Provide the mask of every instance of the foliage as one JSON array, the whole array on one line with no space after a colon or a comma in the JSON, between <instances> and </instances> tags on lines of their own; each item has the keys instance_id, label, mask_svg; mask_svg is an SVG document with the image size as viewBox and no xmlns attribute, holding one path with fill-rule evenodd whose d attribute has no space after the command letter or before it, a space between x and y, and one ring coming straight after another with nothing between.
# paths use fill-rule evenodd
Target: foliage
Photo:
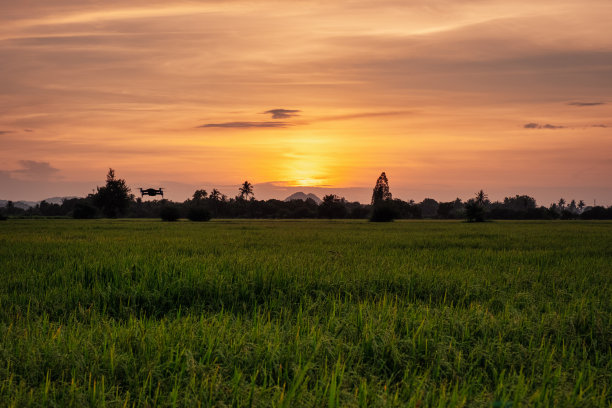
<instances>
[{"instance_id":1,"label":"foliage","mask_svg":"<svg viewBox=\"0 0 612 408\"><path fill-rule=\"evenodd\" d=\"M193 195L193 200L198 202L203 200L207 198L207 191L203 189L199 189L195 191Z\"/></svg>"},{"instance_id":2,"label":"foliage","mask_svg":"<svg viewBox=\"0 0 612 408\"><path fill-rule=\"evenodd\" d=\"M94 204L99 208L106 217L116 217L125 213L130 203L133 199L133 195L130 194L130 190L124 179L116 179L114 170L110 168L106 178L106 185L103 187L97 187L97 192L93 197Z\"/></svg>"},{"instance_id":3,"label":"foliage","mask_svg":"<svg viewBox=\"0 0 612 408\"><path fill-rule=\"evenodd\" d=\"M191 206L193 207L189 208L187 218L192 221L208 221L211 219L211 215L209 211L205 208L200 206Z\"/></svg>"},{"instance_id":4,"label":"foliage","mask_svg":"<svg viewBox=\"0 0 612 408\"><path fill-rule=\"evenodd\" d=\"M392 200L392 195L390 192L387 176L383 171L377 180L377 181L373 190L371 205L375 205L377 203L381 201Z\"/></svg>"},{"instance_id":5,"label":"foliage","mask_svg":"<svg viewBox=\"0 0 612 408\"><path fill-rule=\"evenodd\" d=\"M465 205L465 217L468 222L483 222L485 219L485 212L483 207L477 201L473 200L469 200Z\"/></svg>"},{"instance_id":6,"label":"foliage","mask_svg":"<svg viewBox=\"0 0 612 408\"><path fill-rule=\"evenodd\" d=\"M160 216L163 221L177 221L180 217L180 213L179 209L175 206L171 205L167 205L163 207L162 207L160 211Z\"/></svg>"},{"instance_id":7,"label":"foliage","mask_svg":"<svg viewBox=\"0 0 612 408\"><path fill-rule=\"evenodd\" d=\"M75 205L73 212L73 218L78 219L91 219L96 217L97 213L97 209L93 206L86 202L80 202Z\"/></svg>"},{"instance_id":8,"label":"foliage","mask_svg":"<svg viewBox=\"0 0 612 408\"><path fill-rule=\"evenodd\" d=\"M346 202L345 199L332 194L323 197L322 203L319 205L318 209L319 217L324 218L332 219L334 218L338 219L345 218L347 214Z\"/></svg>"},{"instance_id":9,"label":"foliage","mask_svg":"<svg viewBox=\"0 0 612 408\"><path fill-rule=\"evenodd\" d=\"M397 218L398 214L393 205L392 200L386 201L379 201L372 206L372 213L369 220L372 222L390 222Z\"/></svg>"},{"instance_id":10,"label":"foliage","mask_svg":"<svg viewBox=\"0 0 612 408\"><path fill-rule=\"evenodd\" d=\"M400 221L384 225L359 221L212 221L208 223L163 223L153 220L14 220L2 226L0 254L0 406L254 406L384 406L411 407L450 406L511 406L606 407L611 405L612 359L612 222L501 222L476 225L450 221Z\"/></svg>"}]
</instances>

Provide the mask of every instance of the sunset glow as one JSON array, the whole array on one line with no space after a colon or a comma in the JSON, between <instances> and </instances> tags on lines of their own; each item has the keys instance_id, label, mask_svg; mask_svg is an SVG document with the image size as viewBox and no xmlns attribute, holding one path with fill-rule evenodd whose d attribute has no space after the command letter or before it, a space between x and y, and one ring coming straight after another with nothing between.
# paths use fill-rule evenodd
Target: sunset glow
<instances>
[{"instance_id":1,"label":"sunset glow","mask_svg":"<svg viewBox=\"0 0 612 408\"><path fill-rule=\"evenodd\" d=\"M256 198L283 198L291 191L329 192L366 203L377 176L385 170L394 195L406 199L467 197L482 187L493 200L516 194L531 194L542 204L564 197L612 204L612 38L609 34L612 6L609 0L513 1L333 1L260 1L90 2L63 0L4 2L0 24L0 199L40 199L54 195L85 195L102 182L109 166L132 187L164 185L171 199L185 199L196 188L219 188L231 196L245 179L254 183Z\"/></svg>"}]
</instances>

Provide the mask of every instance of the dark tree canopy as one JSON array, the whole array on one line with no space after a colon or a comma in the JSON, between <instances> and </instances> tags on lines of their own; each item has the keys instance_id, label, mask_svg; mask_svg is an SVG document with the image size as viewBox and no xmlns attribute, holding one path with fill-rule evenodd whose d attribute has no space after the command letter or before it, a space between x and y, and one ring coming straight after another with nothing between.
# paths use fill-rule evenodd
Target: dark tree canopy
<instances>
[{"instance_id":1,"label":"dark tree canopy","mask_svg":"<svg viewBox=\"0 0 612 408\"><path fill-rule=\"evenodd\" d=\"M371 204L373 205L381 201L390 200L392 199L392 195L389 190L388 180L386 176L385 172L382 172L377 181L375 186L373 190L372 200Z\"/></svg>"},{"instance_id":2,"label":"dark tree canopy","mask_svg":"<svg viewBox=\"0 0 612 408\"><path fill-rule=\"evenodd\" d=\"M123 215L129 206L134 196L130 194L130 189L124 180L115 178L115 171L110 167L106 179L106 185L103 187L97 187L97 192L94 196L94 203L102 212L106 217L115 217L119 215Z\"/></svg>"},{"instance_id":3,"label":"dark tree canopy","mask_svg":"<svg viewBox=\"0 0 612 408\"><path fill-rule=\"evenodd\" d=\"M200 201L206 199L208 194L207 195L207 191L203 189L199 189L195 191L193 195L193 200L196 201Z\"/></svg>"}]
</instances>

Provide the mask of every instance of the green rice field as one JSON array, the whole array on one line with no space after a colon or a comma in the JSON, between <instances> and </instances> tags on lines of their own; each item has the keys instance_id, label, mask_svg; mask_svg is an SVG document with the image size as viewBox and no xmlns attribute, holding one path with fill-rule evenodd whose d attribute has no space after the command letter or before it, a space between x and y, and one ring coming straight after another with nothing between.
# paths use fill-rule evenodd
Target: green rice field
<instances>
[{"instance_id":1,"label":"green rice field","mask_svg":"<svg viewBox=\"0 0 612 408\"><path fill-rule=\"evenodd\" d=\"M431 220L384 222L314 220L301 221L215 220L205 223L186 222L166 223L156 220L10 220L0 223L0 407L102 407L502 407L612 407L612 222L526 221L475 223Z\"/></svg>"}]
</instances>

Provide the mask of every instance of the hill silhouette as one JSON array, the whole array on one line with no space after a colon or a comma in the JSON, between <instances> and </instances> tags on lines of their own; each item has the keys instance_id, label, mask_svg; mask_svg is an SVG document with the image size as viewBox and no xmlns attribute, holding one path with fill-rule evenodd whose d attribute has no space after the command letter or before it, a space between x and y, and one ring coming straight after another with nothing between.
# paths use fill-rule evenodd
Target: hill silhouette
<instances>
[{"instance_id":1,"label":"hill silhouette","mask_svg":"<svg viewBox=\"0 0 612 408\"><path fill-rule=\"evenodd\" d=\"M314 194L312 193L306 194L302 192L297 192L293 194L284 199L285 203L294 200L300 200L305 201L310 198L318 204L322 204L322 200Z\"/></svg>"}]
</instances>

